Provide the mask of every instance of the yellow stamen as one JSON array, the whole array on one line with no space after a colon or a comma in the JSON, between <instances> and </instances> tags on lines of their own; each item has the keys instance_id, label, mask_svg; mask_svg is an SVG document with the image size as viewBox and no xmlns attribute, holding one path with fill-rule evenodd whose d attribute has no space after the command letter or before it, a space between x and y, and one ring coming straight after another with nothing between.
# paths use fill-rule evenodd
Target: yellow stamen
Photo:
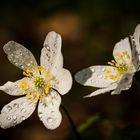
<instances>
[{"instance_id":1,"label":"yellow stamen","mask_svg":"<svg viewBox=\"0 0 140 140\"><path fill-rule=\"evenodd\" d=\"M31 82L31 84L30 84L25 80L23 80L19 83L18 88L22 89L21 93L26 93L26 96L29 97L30 97L31 94L34 98L40 99L44 97L48 94L50 90L53 86L52 81L54 78L51 73L51 72L47 70L41 66L38 66L36 70L36 68L32 68L24 70L23 75L25 75L25 76L30 78ZM39 74L38 72L39 70Z\"/></svg>"},{"instance_id":2,"label":"yellow stamen","mask_svg":"<svg viewBox=\"0 0 140 140\"><path fill-rule=\"evenodd\" d=\"M113 70L113 72L112 73L110 68L106 70L106 74L104 78L107 79L108 78L112 80L119 80L122 74L124 74L128 72L128 66L126 60L129 60L130 58L130 56L127 51L125 51L123 52L114 54L115 58L116 56L116 62L115 60L111 60L111 61L107 63L110 65L117 68L115 74ZM113 73L114 73L114 75L112 74ZM117 63L118 62L120 63Z\"/></svg>"}]
</instances>

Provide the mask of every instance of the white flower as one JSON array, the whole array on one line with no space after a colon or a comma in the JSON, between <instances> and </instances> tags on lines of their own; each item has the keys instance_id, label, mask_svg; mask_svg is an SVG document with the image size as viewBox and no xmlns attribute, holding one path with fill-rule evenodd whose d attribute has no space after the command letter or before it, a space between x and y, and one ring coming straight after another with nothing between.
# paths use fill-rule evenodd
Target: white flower
<instances>
[{"instance_id":1,"label":"white flower","mask_svg":"<svg viewBox=\"0 0 140 140\"><path fill-rule=\"evenodd\" d=\"M8 94L15 96L26 95L26 96L20 98L12 101L8 104L4 106L1 112L0 117L0 126L5 129L16 125L20 123L24 120L28 118L34 111L38 102L38 115L40 119L43 123L48 129L55 129L60 125L61 121L61 114L59 108L61 102L61 98L59 94L63 95L67 93L71 89L72 83L72 79L71 75L69 71L63 68L63 57L61 51L61 36L53 31L47 34L44 44L44 46L41 52L40 65L42 66L38 66L36 61L34 57L30 51L21 45L13 41L8 42L3 48L5 52L8 56L9 61L13 64L22 69L23 69L23 73L26 77L22 79L15 82L8 82L0 87L0 89Z\"/></svg>"},{"instance_id":2,"label":"white flower","mask_svg":"<svg viewBox=\"0 0 140 140\"><path fill-rule=\"evenodd\" d=\"M135 72L139 70L140 62L140 25L138 25L135 30L134 34L135 35L128 38L128 37L124 39L117 43L116 44L113 51L113 56L115 60L113 60L110 62L107 63L111 66L92 66L88 68L84 69L77 73L76 72L75 78L77 82L85 86L91 86L101 88L97 90L86 96L84 97L89 97L94 96L100 94L106 93L107 92L112 91L111 94L118 94L123 90L128 90L131 86L133 78Z\"/></svg>"}]
</instances>

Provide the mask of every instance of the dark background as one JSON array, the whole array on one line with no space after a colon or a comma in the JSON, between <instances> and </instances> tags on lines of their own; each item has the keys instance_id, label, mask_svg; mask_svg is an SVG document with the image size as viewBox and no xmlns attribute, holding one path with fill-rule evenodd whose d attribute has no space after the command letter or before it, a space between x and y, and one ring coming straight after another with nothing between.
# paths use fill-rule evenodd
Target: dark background
<instances>
[{"instance_id":1,"label":"dark background","mask_svg":"<svg viewBox=\"0 0 140 140\"><path fill-rule=\"evenodd\" d=\"M9 62L2 48L4 44L11 40L13 40L22 44L32 51L38 62L39 62L40 53L46 34L50 31L54 30L62 35L63 43L62 50L64 58L64 67L70 70L73 76L78 71L86 67L93 65L106 65L109 60L113 59L112 52L114 45L119 41L129 35L133 34L136 25L140 23L140 4L139 0L70 0L23 0L22 1L16 0L5 0L0 2L0 84L2 85L8 81L15 81L18 79L22 78L22 71L17 68L10 63ZM127 91L123 91L119 96L112 96L108 93L91 98L83 99L83 96L89 94L97 88L88 87L84 87L78 84L73 79L73 86L70 92L62 97L63 103L68 110L77 127L87 120L91 116L98 116L98 119L91 124L88 128L81 132L83 139L88 140L133 140L140 139L140 87L138 81L140 82L140 74L136 73L135 78L137 82L133 82L131 89ZM39 120L37 116L37 111L35 111L31 117L19 125L6 130L0 129L0 140L74 140L75 138L67 118L63 112L63 121L58 129L51 131L45 128ZM0 109L7 103L16 98L1 92L0 93Z\"/></svg>"}]
</instances>

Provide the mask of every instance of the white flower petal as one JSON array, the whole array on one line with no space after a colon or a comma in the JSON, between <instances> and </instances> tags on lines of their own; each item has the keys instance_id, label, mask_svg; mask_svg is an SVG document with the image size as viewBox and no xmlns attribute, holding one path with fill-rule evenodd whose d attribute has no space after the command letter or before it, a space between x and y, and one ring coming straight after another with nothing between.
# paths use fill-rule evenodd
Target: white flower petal
<instances>
[{"instance_id":1,"label":"white flower petal","mask_svg":"<svg viewBox=\"0 0 140 140\"><path fill-rule=\"evenodd\" d=\"M105 78L107 75L107 70L109 70L112 72L109 74L116 75L116 68L111 66L91 66L91 67L84 69L77 73L76 72L75 79L76 81L81 84L87 86L99 87L100 88L107 87L111 84L115 82L116 82L116 80L112 80L109 78Z\"/></svg>"},{"instance_id":2,"label":"white flower petal","mask_svg":"<svg viewBox=\"0 0 140 140\"><path fill-rule=\"evenodd\" d=\"M10 102L9 104L5 105L1 111L0 118L0 124L1 128L4 128L5 129L16 125L20 123L29 117L34 111L36 106L37 100L32 100L27 97L22 97L20 98L19 98Z\"/></svg>"},{"instance_id":3,"label":"white flower petal","mask_svg":"<svg viewBox=\"0 0 140 140\"><path fill-rule=\"evenodd\" d=\"M124 74L118 84L116 88L111 94L113 95L117 94L116 95L120 94L122 90L127 90L131 87L133 79L134 73L130 74Z\"/></svg>"},{"instance_id":4,"label":"white flower petal","mask_svg":"<svg viewBox=\"0 0 140 140\"><path fill-rule=\"evenodd\" d=\"M5 52L8 56L9 61L16 66L22 69L27 68L29 68L33 66L37 66L37 63L34 57L30 51L20 44L13 41L10 41L6 44L5 44L3 48Z\"/></svg>"},{"instance_id":5,"label":"white flower petal","mask_svg":"<svg viewBox=\"0 0 140 140\"><path fill-rule=\"evenodd\" d=\"M20 84L23 80L27 80L25 81L30 82L29 78L24 78L15 82L13 82L9 81L2 86L0 86L0 90L1 90L10 95L16 96L20 96L25 94L27 93L23 93L21 89L17 86L19 86L19 82Z\"/></svg>"},{"instance_id":6,"label":"white flower petal","mask_svg":"<svg viewBox=\"0 0 140 140\"><path fill-rule=\"evenodd\" d=\"M61 51L61 46L62 42L61 40L61 36L53 31L51 32L49 32L45 39L44 43L43 47L44 46L41 52L41 56L40 60L41 66L45 67L47 69L54 69L52 68L56 66L61 68L63 65L63 59Z\"/></svg>"},{"instance_id":7,"label":"white flower petal","mask_svg":"<svg viewBox=\"0 0 140 140\"><path fill-rule=\"evenodd\" d=\"M71 73L67 70L63 68L64 69L59 70L59 71L56 77L56 81L57 81L54 87L60 94L64 95L65 94L71 89L72 85L72 78Z\"/></svg>"},{"instance_id":8,"label":"white flower petal","mask_svg":"<svg viewBox=\"0 0 140 140\"><path fill-rule=\"evenodd\" d=\"M46 96L48 97L44 97L42 100L42 101L39 102L38 111L38 115L40 119L47 128L52 130L57 128L60 124L62 119L61 112L60 114L59 107L61 102L61 98L59 94L55 91L53 90Z\"/></svg>"},{"instance_id":9,"label":"white flower petal","mask_svg":"<svg viewBox=\"0 0 140 140\"><path fill-rule=\"evenodd\" d=\"M132 60L131 50L130 43L128 38L126 38L117 43L116 44L114 48L113 53L114 58L118 64L121 64L125 59L125 61L129 66L131 64ZM119 59L119 62L118 60L118 56L115 55L117 54L122 54L123 58ZM129 56L129 58L124 55L123 52L127 52Z\"/></svg>"},{"instance_id":10,"label":"white flower petal","mask_svg":"<svg viewBox=\"0 0 140 140\"><path fill-rule=\"evenodd\" d=\"M131 48L132 58L132 62L135 68L135 69L134 73L135 72L140 70L140 57L139 59L140 55L138 53L136 43L134 38L132 37L130 37L131 43Z\"/></svg>"},{"instance_id":11,"label":"white flower petal","mask_svg":"<svg viewBox=\"0 0 140 140\"><path fill-rule=\"evenodd\" d=\"M83 97L90 97L95 96L101 94L103 94L110 91L115 89L117 87L117 83L115 83L105 88L99 89L86 96Z\"/></svg>"},{"instance_id":12,"label":"white flower petal","mask_svg":"<svg viewBox=\"0 0 140 140\"><path fill-rule=\"evenodd\" d=\"M140 54L140 25L139 23L136 27L133 35L135 40L136 45L136 49L137 49L139 56Z\"/></svg>"}]
</instances>

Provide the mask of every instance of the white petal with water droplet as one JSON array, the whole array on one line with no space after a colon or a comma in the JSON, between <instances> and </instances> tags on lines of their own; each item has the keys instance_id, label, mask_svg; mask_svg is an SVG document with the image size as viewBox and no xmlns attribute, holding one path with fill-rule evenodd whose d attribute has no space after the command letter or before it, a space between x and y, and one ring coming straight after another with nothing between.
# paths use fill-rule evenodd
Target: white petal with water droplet
<instances>
[{"instance_id":1,"label":"white petal with water droplet","mask_svg":"<svg viewBox=\"0 0 140 140\"><path fill-rule=\"evenodd\" d=\"M54 87L60 94L64 95L65 94L71 89L72 85L72 78L71 73L67 70L63 68L64 69L60 69L59 72L58 71L56 78L55 76L56 80L56 85L55 83Z\"/></svg>"},{"instance_id":2,"label":"white petal with water droplet","mask_svg":"<svg viewBox=\"0 0 140 140\"><path fill-rule=\"evenodd\" d=\"M61 112L60 114L59 107L61 102L61 98L59 94L55 91L53 90L46 96L48 96L52 99L48 102L47 100L46 102L47 98L45 96L44 100L43 100L39 102L38 111L38 115L40 119L47 128L53 130L51 129L56 129L60 124L62 119ZM56 94L55 99L56 100L53 100L54 96L53 98L53 94Z\"/></svg>"},{"instance_id":3,"label":"white petal with water droplet","mask_svg":"<svg viewBox=\"0 0 140 140\"><path fill-rule=\"evenodd\" d=\"M117 43L116 44L113 50L113 54L114 58L118 64L124 63L124 60L128 66L132 64L132 59L131 50L130 43L128 37L124 39ZM127 56L122 53L126 52L128 52L126 53L130 56L129 57L125 57ZM121 54L122 56L122 58L117 56L116 54Z\"/></svg>"},{"instance_id":4,"label":"white petal with water droplet","mask_svg":"<svg viewBox=\"0 0 140 140\"><path fill-rule=\"evenodd\" d=\"M10 102L9 104L5 105L1 111L0 118L0 126L5 129L16 125L20 123L24 120L28 118L34 111L36 106L37 100L32 100L28 98L30 97L22 97L17 99L16 99ZM22 108L26 109L25 110L23 113ZM14 105L17 104L16 106ZM23 104L24 102L24 106Z\"/></svg>"},{"instance_id":5,"label":"white petal with water droplet","mask_svg":"<svg viewBox=\"0 0 140 140\"><path fill-rule=\"evenodd\" d=\"M102 88L95 91L88 95L84 96L85 97L90 97L95 96L101 94L103 94L110 91L115 89L117 86L117 84L115 83L105 88Z\"/></svg>"},{"instance_id":6,"label":"white petal with water droplet","mask_svg":"<svg viewBox=\"0 0 140 140\"><path fill-rule=\"evenodd\" d=\"M22 69L29 68L33 67L34 65L36 68L37 64L37 63L32 53L26 48L20 44L13 41L10 41L6 44L5 44L3 48L5 52L8 56L9 61L13 64Z\"/></svg>"},{"instance_id":7,"label":"white petal with water droplet","mask_svg":"<svg viewBox=\"0 0 140 140\"><path fill-rule=\"evenodd\" d=\"M43 47L44 46L41 52L41 56L40 60L41 66L46 67L44 68L52 70L53 75L54 74L52 69L55 67L55 69L57 68L57 70L60 68L62 68L63 64L63 59L61 51L61 36L55 32L53 31L48 33L44 42L44 43ZM56 73L56 70L53 70L55 71Z\"/></svg>"},{"instance_id":8,"label":"white petal with water droplet","mask_svg":"<svg viewBox=\"0 0 140 140\"><path fill-rule=\"evenodd\" d=\"M5 92L10 95L16 96L20 96L26 94L25 92L22 92L22 89L18 87L20 83L24 80L26 80L28 84L29 82L30 84L30 79L28 78L24 78L15 82L13 82L9 81L2 86L0 86L0 90L4 91Z\"/></svg>"},{"instance_id":9,"label":"white petal with water droplet","mask_svg":"<svg viewBox=\"0 0 140 140\"><path fill-rule=\"evenodd\" d=\"M92 66L88 68L82 70L77 73L76 72L75 79L76 81L81 84L87 86L99 87L100 88L109 86L110 84L116 82L116 80L112 80L109 78L104 78L108 75L106 71L106 70L110 70L111 72L109 73L113 75L114 73L116 76L116 68L111 66ZM93 70L94 68L94 72Z\"/></svg>"}]
</instances>

